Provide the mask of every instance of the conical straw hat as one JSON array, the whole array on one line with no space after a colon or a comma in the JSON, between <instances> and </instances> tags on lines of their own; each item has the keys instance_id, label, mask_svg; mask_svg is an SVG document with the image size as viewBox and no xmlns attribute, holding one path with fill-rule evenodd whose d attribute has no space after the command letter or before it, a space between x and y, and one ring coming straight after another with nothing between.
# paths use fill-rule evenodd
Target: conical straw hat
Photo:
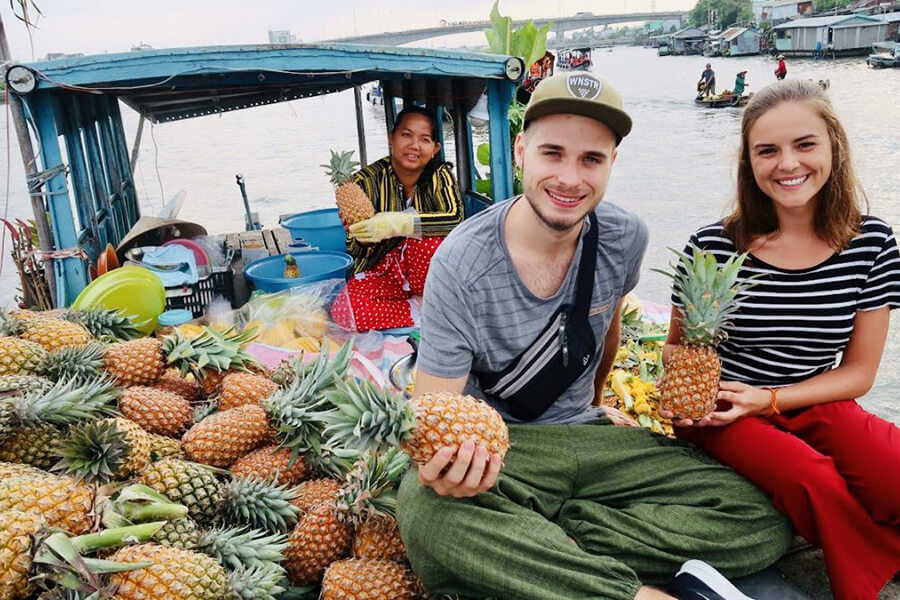
<instances>
[{"instance_id":1,"label":"conical straw hat","mask_svg":"<svg viewBox=\"0 0 900 600\"><path fill-rule=\"evenodd\" d=\"M202 235L206 235L207 231L203 226L196 223L174 219L164 219L153 216L141 216L135 224L126 234L117 246L116 251L121 260L126 250L138 246L157 246L171 239L182 238L191 238Z\"/></svg>"}]
</instances>

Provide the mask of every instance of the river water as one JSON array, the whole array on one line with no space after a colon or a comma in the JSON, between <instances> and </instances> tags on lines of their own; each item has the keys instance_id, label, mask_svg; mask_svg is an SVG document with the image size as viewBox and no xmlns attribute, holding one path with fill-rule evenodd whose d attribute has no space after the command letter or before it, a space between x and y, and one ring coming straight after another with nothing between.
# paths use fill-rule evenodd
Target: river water
<instances>
[{"instance_id":1,"label":"river water","mask_svg":"<svg viewBox=\"0 0 900 600\"><path fill-rule=\"evenodd\" d=\"M243 230L243 204L233 176L244 174L251 205L266 226L275 226L278 215L332 206L332 189L319 164L328 161L328 149L352 149L356 143L352 92L337 94L145 128L135 179L143 214L155 214L166 200L182 189L188 193L180 217L203 223L212 234ZM648 300L667 303L669 280L649 269L667 265L670 247L681 247L695 228L724 216L733 193L740 118L740 109L702 109L693 105L694 86L707 59L700 57L657 57L654 50L630 47L594 51L594 71L609 79L621 92L634 122L634 132L622 143L606 197L645 218L652 236L637 293ZM855 163L866 190L872 213L900 227L900 101L900 69L868 70L862 57L829 61L790 59L788 76L830 81L830 94L847 128L855 154ZM900 423L896 390L900 381L900 325L895 317L874 389L861 400L871 411ZM31 216L14 134L7 148L6 117L0 121L0 182L10 174L8 198L5 184L0 186L9 216ZM768 57L711 59L720 90L731 87L736 72L746 69L750 92L774 80L774 61ZM384 123L377 107L366 107L366 125L371 161L387 153ZM0 279L0 305L10 305L17 280L11 263L6 257ZM124 106L126 132L132 141L138 123L135 114Z\"/></svg>"}]
</instances>

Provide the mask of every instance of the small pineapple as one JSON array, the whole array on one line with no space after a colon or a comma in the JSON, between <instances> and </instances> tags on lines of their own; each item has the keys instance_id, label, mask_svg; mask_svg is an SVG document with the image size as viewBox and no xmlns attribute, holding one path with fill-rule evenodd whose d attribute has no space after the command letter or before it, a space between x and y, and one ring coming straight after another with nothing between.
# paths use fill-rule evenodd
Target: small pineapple
<instances>
[{"instance_id":1,"label":"small pineapple","mask_svg":"<svg viewBox=\"0 0 900 600\"><path fill-rule=\"evenodd\" d=\"M180 439L149 433L150 445L151 463L166 458L174 458L186 460L187 456L183 449Z\"/></svg>"},{"instance_id":2,"label":"small pineapple","mask_svg":"<svg viewBox=\"0 0 900 600\"><path fill-rule=\"evenodd\" d=\"M133 386L126 389L121 393L118 404L119 409L123 416L135 422L145 430L151 433L174 437L181 436L193 421L193 409L188 401L178 394L145 386Z\"/></svg>"},{"instance_id":3,"label":"small pineapple","mask_svg":"<svg viewBox=\"0 0 900 600\"><path fill-rule=\"evenodd\" d=\"M6 336L0 336L0 375L24 375L28 374L37 375L41 373L48 353L40 344L16 337Z\"/></svg>"},{"instance_id":4,"label":"small pineapple","mask_svg":"<svg viewBox=\"0 0 900 600\"><path fill-rule=\"evenodd\" d=\"M694 247L691 255L675 251L681 262L672 272L658 271L673 279L675 291L682 303L680 323L683 337L668 361L660 389L660 408L671 411L675 418L699 419L715 410L722 365L715 348L726 336L724 329L728 324L728 319L739 306L735 298L753 284L739 280L739 272L746 258L746 254L731 257L720 267L713 253Z\"/></svg>"},{"instance_id":5,"label":"small pineapple","mask_svg":"<svg viewBox=\"0 0 900 600\"><path fill-rule=\"evenodd\" d=\"M389 515L373 515L361 523L356 529L352 544L352 556L356 558L366 558L402 562L407 560L405 547L401 537L396 519Z\"/></svg>"},{"instance_id":6,"label":"small pineapple","mask_svg":"<svg viewBox=\"0 0 900 600\"><path fill-rule=\"evenodd\" d=\"M285 267L283 273L283 278L288 279L296 279L300 277L299 267L298 266L295 258L290 254L285 254L284 259Z\"/></svg>"},{"instance_id":7,"label":"small pineapple","mask_svg":"<svg viewBox=\"0 0 900 600\"><path fill-rule=\"evenodd\" d=\"M186 506L188 510L188 516L203 525L211 524L219 517L224 503L223 488L212 471L200 464L173 458L166 458L150 464L139 476L139 481L168 497L171 501Z\"/></svg>"},{"instance_id":8,"label":"small pineapple","mask_svg":"<svg viewBox=\"0 0 900 600\"><path fill-rule=\"evenodd\" d=\"M295 485L301 482L306 476L306 467L303 458L299 456L292 460L290 449L272 445L263 447L253 451L241 458L231 465L230 471L236 475L244 478L253 477L263 481L271 481L278 485Z\"/></svg>"},{"instance_id":9,"label":"small pineapple","mask_svg":"<svg viewBox=\"0 0 900 600\"><path fill-rule=\"evenodd\" d=\"M174 368L168 368L159 379L154 382L151 387L163 390L177 394L186 400L191 403L197 402L199 398L200 388L195 378L190 373L183 377L178 370Z\"/></svg>"},{"instance_id":10,"label":"small pineapple","mask_svg":"<svg viewBox=\"0 0 900 600\"><path fill-rule=\"evenodd\" d=\"M443 446L459 446L467 440L483 446L492 454L505 455L509 447L508 430L500 414L485 402L473 397L447 393L427 394L412 400L388 388L380 389L366 379L361 382L337 382L336 386L324 394L335 408L320 417L327 425L325 431L339 445L355 446L363 449L389 445L401 445L403 449L416 463L425 464Z\"/></svg>"},{"instance_id":11,"label":"small pineapple","mask_svg":"<svg viewBox=\"0 0 900 600\"><path fill-rule=\"evenodd\" d=\"M304 514L290 536L284 562L290 580L297 585L305 585L317 582L322 576L327 565L344 556L351 548L353 527L372 515L392 513L396 500L395 486L410 464L410 459L395 447L382 454L368 453L356 463L339 491L335 500L316 505Z\"/></svg>"},{"instance_id":12,"label":"small pineapple","mask_svg":"<svg viewBox=\"0 0 900 600\"><path fill-rule=\"evenodd\" d=\"M335 197L337 206L342 220L347 227L362 220L368 219L374 216L374 209L371 201L360 187L351 180L354 169L360 164L353 160L353 151L337 152L332 150L329 164L319 165L325 168L332 184L336 186Z\"/></svg>"},{"instance_id":13,"label":"small pineapple","mask_svg":"<svg viewBox=\"0 0 900 600\"><path fill-rule=\"evenodd\" d=\"M40 513L15 510L0 511L0 600L14 600L26 597L31 590L29 579L31 575L32 559L37 534L45 527L46 523Z\"/></svg>"},{"instance_id":14,"label":"small pineapple","mask_svg":"<svg viewBox=\"0 0 900 600\"><path fill-rule=\"evenodd\" d=\"M298 486L291 504L297 507L302 515L309 512L314 506L325 503L335 503L341 488L341 481L333 478L319 478L305 481Z\"/></svg>"},{"instance_id":15,"label":"small pineapple","mask_svg":"<svg viewBox=\"0 0 900 600\"><path fill-rule=\"evenodd\" d=\"M109 574L109 580L116 590L116 598L126 600L218 600L227 597L227 574L223 566L207 555L174 547L155 544L143 544L119 549L110 557L111 561L122 563L138 563L151 562L150 566L121 573Z\"/></svg>"},{"instance_id":16,"label":"small pineapple","mask_svg":"<svg viewBox=\"0 0 900 600\"><path fill-rule=\"evenodd\" d=\"M199 544L201 534L201 530L197 523L188 517L167 521L153 537L152 541L159 544L179 548L186 550L196 550Z\"/></svg>"},{"instance_id":17,"label":"small pineapple","mask_svg":"<svg viewBox=\"0 0 900 600\"><path fill-rule=\"evenodd\" d=\"M229 372L221 381L219 394L218 407L220 411L248 404L258 404L277 390L279 385L267 377L255 373Z\"/></svg>"},{"instance_id":18,"label":"small pineapple","mask_svg":"<svg viewBox=\"0 0 900 600\"><path fill-rule=\"evenodd\" d=\"M264 443L270 438L271 432L265 410L258 405L250 404L212 414L190 428L182 438L183 447L191 460L216 467L227 467L246 454Z\"/></svg>"},{"instance_id":19,"label":"small pineapple","mask_svg":"<svg viewBox=\"0 0 900 600\"><path fill-rule=\"evenodd\" d=\"M92 528L94 520L95 491L93 487L79 483L73 477L61 477L46 473L37 472L30 474L22 474L0 479L0 512L11 510L39 513L49 526L59 528L74 534L86 533Z\"/></svg>"},{"instance_id":20,"label":"small pineapple","mask_svg":"<svg viewBox=\"0 0 900 600\"><path fill-rule=\"evenodd\" d=\"M27 319L14 319L4 312L0 312L0 321L4 321L3 326L5 330L26 340L39 344L49 352L66 347L80 347L84 346L93 339L89 331L82 325L61 319L40 317Z\"/></svg>"},{"instance_id":21,"label":"small pineapple","mask_svg":"<svg viewBox=\"0 0 900 600\"><path fill-rule=\"evenodd\" d=\"M341 600L349 598L356 600L380 600L389 598L393 600L414 600L421 597L424 587L408 566L385 560L353 558L335 561L326 570L322 584L320 600Z\"/></svg>"}]
</instances>

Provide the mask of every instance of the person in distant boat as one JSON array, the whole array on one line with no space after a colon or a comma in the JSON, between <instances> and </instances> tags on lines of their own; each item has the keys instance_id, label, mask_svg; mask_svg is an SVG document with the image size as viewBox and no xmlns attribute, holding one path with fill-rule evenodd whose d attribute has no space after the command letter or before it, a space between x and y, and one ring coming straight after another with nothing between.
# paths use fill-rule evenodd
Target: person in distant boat
<instances>
[{"instance_id":1,"label":"person in distant boat","mask_svg":"<svg viewBox=\"0 0 900 600\"><path fill-rule=\"evenodd\" d=\"M735 96L739 96L743 95L746 86L745 77L747 72L746 70L737 73L735 81L734 86L733 92Z\"/></svg>"},{"instance_id":2,"label":"person in distant boat","mask_svg":"<svg viewBox=\"0 0 900 600\"><path fill-rule=\"evenodd\" d=\"M351 225L348 231L347 251L354 257L354 276L348 281L345 294L341 294L332 306L332 319L341 326L358 331L414 326L416 312L414 296L421 296L431 257L446 236L463 218L462 198L450 164L441 162L438 123L433 113L419 106L409 106L398 114L389 139L390 154L360 170L353 178L372 202L376 216Z\"/></svg>"},{"instance_id":3,"label":"person in distant boat","mask_svg":"<svg viewBox=\"0 0 900 600\"><path fill-rule=\"evenodd\" d=\"M715 95L715 89L716 85L715 74L711 67L711 63L707 63L705 69L701 74L700 80L698 83L698 92L702 95L707 97Z\"/></svg>"},{"instance_id":4,"label":"person in distant boat","mask_svg":"<svg viewBox=\"0 0 900 600\"><path fill-rule=\"evenodd\" d=\"M797 79L774 83L755 93L743 111L736 207L723 221L698 229L688 244L712 251L720 265L738 253L750 253L738 277L753 284L741 297L718 349L722 367L717 409L697 422L681 421L677 433L757 484L792 521L797 533L822 549L835 600L876 600L882 588L900 568L900 428L864 410L855 400L872 388L885 344L892 309L900 307L900 254L891 225L865 212L865 198L850 161L847 135L824 91L815 82ZM666 360L682 338L680 299L675 294L665 355Z\"/></svg>"},{"instance_id":5,"label":"person in distant boat","mask_svg":"<svg viewBox=\"0 0 900 600\"><path fill-rule=\"evenodd\" d=\"M509 425L510 448L504 459L470 443L441 448L429 462L407 472L399 488L397 519L411 565L434 595L534 600L592 598L612 600L748 600L714 566L735 577L761 570L781 556L792 537L787 521L757 488L687 444L640 429L622 412L592 404L611 368L620 340L623 296L637 285L648 237L647 226L635 215L603 199L620 143L633 127L620 95L610 82L590 73L560 73L539 83L524 113L524 129L513 145L517 164L522 170L524 194L498 203L460 225L437 250L426 282L414 396L441 392L473 394L498 410ZM674 583L668 594L660 588Z\"/></svg>"},{"instance_id":6,"label":"person in distant boat","mask_svg":"<svg viewBox=\"0 0 900 600\"><path fill-rule=\"evenodd\" d=\"M777 79L781 80L785 79L787 73L787 69L784 56L785 55L781 54L777 56L778 63L774 73Z\"/></svg>"}]
</instances>

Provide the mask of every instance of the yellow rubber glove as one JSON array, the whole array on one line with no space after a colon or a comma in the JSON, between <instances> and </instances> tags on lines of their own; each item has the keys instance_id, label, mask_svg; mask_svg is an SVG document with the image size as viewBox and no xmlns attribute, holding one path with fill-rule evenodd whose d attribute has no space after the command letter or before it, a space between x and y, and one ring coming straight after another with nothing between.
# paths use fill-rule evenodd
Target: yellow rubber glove
<instances>
[{"instance_id":1,"label":"yellow rubber glove","mask_svg":"<svg viewBox=\"0 0 900 600\"><path fill-rule=\"evenodd\" d=\"M406 212L391 211L379 213L368 219L356 223L350 226L349 233L361 243L375 243L393 237L411 237L415 236L418 215L414 212Z\"/></svg>"}]
</instances>

